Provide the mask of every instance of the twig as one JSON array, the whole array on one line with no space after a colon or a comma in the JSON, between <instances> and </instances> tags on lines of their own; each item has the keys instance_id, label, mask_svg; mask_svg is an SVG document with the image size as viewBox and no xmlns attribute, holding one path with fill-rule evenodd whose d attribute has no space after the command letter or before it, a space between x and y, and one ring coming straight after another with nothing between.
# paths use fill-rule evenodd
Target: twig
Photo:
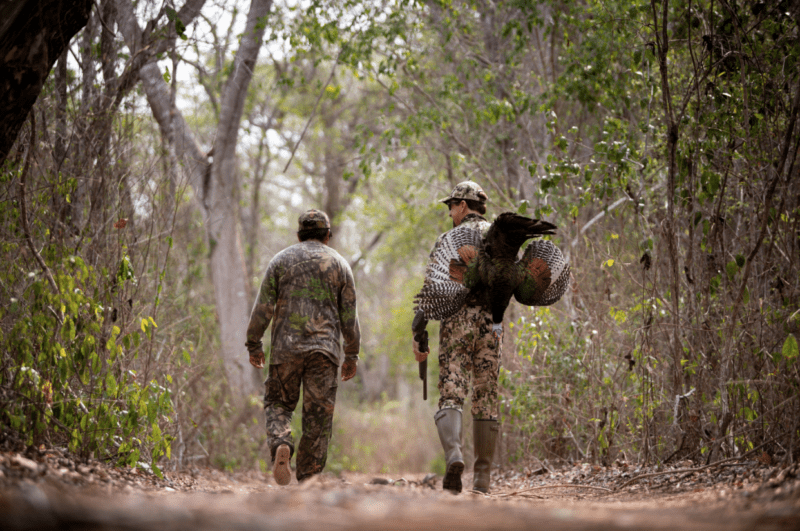
<instances>
[{"instance_id":1,"label":"twig","mask_svg":"<svg viewBox=\"0 0 800 531\"><path fill-rule=\"evenodd\" d=\"M48 267L34 245L32 239L28 222L25 192L25 183L30 164L30 161L33 155L36 132L35 112L31 111L30 116L31 128L28 152L23 168L19 183L19 192L20 212L22 224L27 244L48 281L54 291L58 293L59 289Z\"/></svg>"},{"instance_id":2,"label":"twig","mask_svg":"<svg viewBox=\"0 0 800 531\"><path fill-rule=\"evenodd\" d=\"M720 460L710 464L699 467L691 468L676 469L665 471L645 474L632 478L620 486L615 488L615 491L623 489L627 486L641 479L665 475L685 473L686 472L696 472L715 467L728 462L737 460L741 460L761 449L763 447L775 441L777 437L756 447L742 455Z\"/></svg>"},{"instance_id":3,"label":"twig","mask_svg":"<svg viewBox=\"0 0 800 531\"><path fill-rule=\"evenodd\" d=\"M527 488L527 489L504 494L500 494L496 497L506 497L518 495L524 493L530 492L536 490L560 488L576 488L591 489L600 490L608 492L612 492L612 489L607 488L588 485L564 484L558 484L554 485L546 485Z\"/></svg>"},{"instance_id":4,"label":"twig","mask_svg":"<svg viewBox=\"0 0 800 531\"><path fill-rule=\"evenodd\" d=\"M333 77L343 50L342 48L337 56L336 60L332 68L328 79L322 88L313 108L308 120L302 132L300 137L291 151L290 157L283 171L285 174L294 157L296 151L303 139L311 122L313 119L320 101Z\"/></svg>"}]
</instances>

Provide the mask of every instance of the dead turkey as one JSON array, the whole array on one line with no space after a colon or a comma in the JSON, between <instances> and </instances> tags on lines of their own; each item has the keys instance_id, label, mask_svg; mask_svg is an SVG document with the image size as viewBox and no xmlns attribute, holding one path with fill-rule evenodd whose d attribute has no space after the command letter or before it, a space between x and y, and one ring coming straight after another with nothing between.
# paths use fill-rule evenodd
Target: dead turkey
<instances>
[{"instance_id":1,"label":"dead turkey","mask_svg":"<svg viewBox=\"0 0 800 531\"><path fill-rule=\"evenodd\" d=\"M455 314L464 304L472 293L485 290L491 310L495 333L502 331L503 316L512 296L522 304L532 306L548 306L559 300L569 286L570 268L559 249L549 241L537 239L530 242L521 258L517 260L520 248L525 241L540 236L554 234L556 226L548 222L508 212L499 215L483 237L479 229L472 226L462 225L451 230L441 236L431 254L422 290L414 297L415 313L422 313L425 320L440 320Z\"/></svg>"}]
</instances>

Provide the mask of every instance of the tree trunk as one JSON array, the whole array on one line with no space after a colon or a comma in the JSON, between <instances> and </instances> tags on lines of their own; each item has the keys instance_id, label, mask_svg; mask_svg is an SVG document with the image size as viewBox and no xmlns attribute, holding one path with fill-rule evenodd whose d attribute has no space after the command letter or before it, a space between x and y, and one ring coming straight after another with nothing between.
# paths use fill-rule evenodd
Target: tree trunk
<instances>
[{"instance_id":1,"label":"tree trunk","mask_svg":"<svg viewBox=\"0 0 800 531\"><path fill-rule=\"evenodd\" d=\"M270 11L272 0L253 0L232 72L224 90L213 153L213 164L197 144L182 115L171 103L170 92L155 62L144 66L139 73L151 110L163 134L170 133L173 140L176 157L183 162L201 210L210 248L210 270L215 292L216 308L220 326L221 354L232 395L239 400L257 391L258 373L250 367L244 346L250 307L247 297L245 264L240 242L237 210L238 184L235 151L244 102L265 29L264 19ZM130 4L124 0L117 0L118 21L127 45L136 53L138 43L142 42L141 33Z\"/></svg>"},{"instance_id":2,"label":"tree trunk","mask_svg":"<svg viewBox=\"0 0 800 531\"><path fill-rule=\"evenodd\" d=\"M29 112L35 102L54 63L67 47L72 37L87 23L92 5L92 0L12 0L3 2L0 8L0 85L0 165L6 159Z\"/></svg>"},{"instance_id":3,"label":"tree trunk","mask_svg":"<svg viewBox=\"0 0 800 531\"><path fill-rule=\"evenodd\" d=\"M211 246L211 272L215 290L217 311L220 323L221 342L223 359L232 389L250 390L254 387L254 373L245 354L244 343L251 304L247 297L247 277L238 223L238 201L239 185L236 149L238 134L246 96L266 27L264 19L268 16L273 0L252 0L245 27L234 62L233 70L225 85L220 108L220 118L217 129L209 191L207 199L211 212L206 228Z\"/></svg>"},{"instance_id":4,"label":"tree trunk","mask_svg":"<svg viewBox=\"0 0 800 531\"><path fill-rule=\"evenodd\" d=\"M677 154L677 147L679 136L679 128L673 111L668 72L669 35L668 30L668 0L662 0L660 23L656 0L651 0L655 33L656 52L658 59L661 78L662 96L667 133L666 149L668 162L667 173L667 210L664 231L670 262L669 266L672 310L672 326L671 335L673 364L672 369L673 376L672 391L674 396L683 394L682 387L683 383L681 362L682 354L680 316L680 298L679 261L675 223L675 209L674 200L676 192Z\"/></svg>"}]
</instances>

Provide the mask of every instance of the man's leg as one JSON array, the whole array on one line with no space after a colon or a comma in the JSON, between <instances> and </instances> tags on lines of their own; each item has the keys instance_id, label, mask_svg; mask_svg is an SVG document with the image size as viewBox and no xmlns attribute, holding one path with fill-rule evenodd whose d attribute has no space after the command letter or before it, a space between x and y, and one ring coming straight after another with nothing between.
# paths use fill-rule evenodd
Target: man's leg
<instances>
[{"instance_id":1,"label":"man's leg","mask_svg":"<svg viewBox=\"0 0 800 531\"><path fill-rule=\"evenodd\" d=\"M465 465L461 449L462 427L462 411L464 400L467 394L471 369L471 356L467 355L474 340L474 335L470 330L468 312L466 308L450 318L443 320L440 331L440 341L439 360L440 372L438 385L440 393L439 410L434 417L442 446L445 453L446 467L443 488L457 493L462 491L461 476Z\"/></svg>"},{"instance_id":2,"label":"man's leg","mask_svg":"<svg viewBox=\"0 0 800 531\"><path fill-rule=\"evenodd\" d=\"M475 455L473 489L488 494L490 483L490 474L499 428L497 420L498 406L498 385L499 369L502 341L498 341L492 333L492 321L491 316L487 311L485 315L477 324L479 333L475 343L475 350L473 356L473 364L474 372L472 402L473 428Z\"/></svg>"},{"instance_id":3,"label":"man's leg","mask_svg":"<svg viewBox=\"0 0 800 531\"><path fill-rule=\"evenodd\" d=\"M331 437L335 400L338 387L337 372L338 367L324 354L317 351L307 354L303 376L303 393L302 436L298 447L296 463L296 475L299 482L315 474L322 472L326 463L328 446Z\"/></svg>"},{"instance_id":4,"label":"man's leg","mask_svg":"<svg viewBox=\"0 0 800 531\"><path fill-rule=\"evenodd\" d=\"M269 366L269 376L265 383L266 390L264 400L267 436L273 465L273 475L279 484L288 484L291 476L289 461L294 450L294 445L291 433L291 419L299 398L300 386L303 368L303 359L299 357L294 361Z\"/></svg>"}]
</instances>

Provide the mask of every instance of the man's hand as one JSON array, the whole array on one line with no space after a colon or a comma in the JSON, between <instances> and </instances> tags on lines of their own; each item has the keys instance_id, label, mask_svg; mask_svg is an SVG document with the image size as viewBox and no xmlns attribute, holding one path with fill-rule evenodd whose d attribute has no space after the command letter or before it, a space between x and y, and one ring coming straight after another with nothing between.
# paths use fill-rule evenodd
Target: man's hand
<instances>
[{"instance_id":1,"label":"man's hand","mask_svg":"<svg viewBox=\"0 0 800 531\"><path fill-rule=\"evenodd\" d=\"M503 333L503 328L502 323L494 323L492 326L492 332L495 339L499 344L502 341Z\"/></svg>"},{"instance_id":2,"label":"man's hand","mask_svg":"<svg viewBox=\"0 0 800 531\"><path fill-rule=\"evenodd\" d=\"M249 361L251 365L257 368L264 368L265 358L263 351L256 351L258 352L250 353Z\"/></svg>"},{"instance_id":3,"label":"man's hand","mask_svg":"<svg viewBox=\"0 0 800 531\"><path fill-rule=\"evenodd\" d=\"M422 362L426 360L430 352L429 349L424 352L420 351L420 346L418 342L414 338L413 343L413 349L416 362Z\"/></svg>"},{"instance_id":4,"label":"man's hand","mask_svg":"<svg viewBox=\"0 0 800 531\"><path fill-rule=\"evenodd\" d=\"M346 381L352 379L356 375L357 369L357 359L346 359L342 366L342 381Z\"/></svg>"},{"instance_id":5,"label":"man's hand","mask_svg":"<svg viewBox=\"0 0 800 531\"><path fill-rule=\"evenodd\" d=\"M422 311L418 311L415 316L412 322L412 329L413 349L416 361L420 363L425 362L430 352L428 344L428 333L426 329L427 322Z\"/></svg>"}]
</instances>

